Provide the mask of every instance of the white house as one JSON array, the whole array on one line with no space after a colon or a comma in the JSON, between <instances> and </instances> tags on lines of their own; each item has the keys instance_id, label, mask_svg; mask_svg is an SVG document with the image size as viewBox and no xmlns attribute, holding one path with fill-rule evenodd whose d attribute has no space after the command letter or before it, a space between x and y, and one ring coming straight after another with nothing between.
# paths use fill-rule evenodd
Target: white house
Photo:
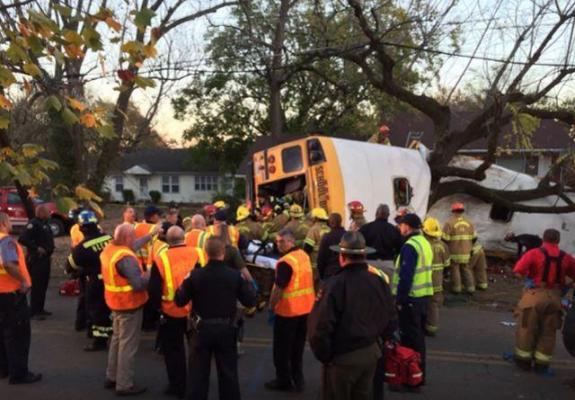
<instances>
[{"instance_id":1,"label":"white house","mask_svg":"<svg viewBox=\"0 0 575 400\"><path fill-rule=\"evenodd\" d=\"M232 191L234 178L230 175L226 176L221 175L218 170L218 165L212 165L207 168L193 167L189 149L156 148L141 150L123 155L116 168L105 179L104 188L109 191L111 200L123 202L123 191L127 189L132 190L137 201L145 201L150 200L149 191L160 191L162 202L191 203L201 203L210 202L216 193L228 192Z\"/></svg>"}]
</instances>

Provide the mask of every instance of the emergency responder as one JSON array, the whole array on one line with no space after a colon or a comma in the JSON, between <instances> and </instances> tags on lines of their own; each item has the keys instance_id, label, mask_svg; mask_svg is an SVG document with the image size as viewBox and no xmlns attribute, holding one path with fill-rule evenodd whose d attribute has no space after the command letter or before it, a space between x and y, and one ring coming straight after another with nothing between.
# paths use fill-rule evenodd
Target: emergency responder
<instances>
[{"instance_id":1,"label":"emergency responder","mask_svg":"<svg viewBox=\"0 0 575 400\"><path fill-rule=\"evenodd\" d=\"M290 206L289 213L290 219L285 228L289 230L293 233L296 240L296 246L302 247L308 232L308 228L303 224L302 220L305 214L303 208L298 204L294 204Z\"/></svg>"},{"instance_id":2,"label":"emergency responder","mask_svg":"<svg viewBox=\"0 0 575 400\"><path fill-rule=\"evenodd\" d=\"M47 316L53 314L45 310L45 303L46 293L50 279L51 265L51 256L54 250L54 240L52 231L49 225L50 211L45 205L38 205L36 208L36 217L29 222L19 239L19 243L27 248L27 252L26 263L28 267L32 281L30 313L32 317L37 320L43 320Z\"/></svg>"},{"instance_id":3,"label":"emergency responder","mask_svg":"<svg viewBox=\"0 0 575 400\"><path fill-rule=\"evenodd\" d=\"M485 252L483 246L477 242L475 242L471 252L471 256L469 264L469 268L473 275L477 290L481 290L482 291L487 290L488 286L487 263Z\"/></svg>"},{"instance_id":4,"label":"emergency responder","mask_svg":"<svg viewBox=\"0 0 575 400\"><path fill-rule=\"evenodd\" d=\"M353 201L347 204L349 210L351 223L349 229L351 231L359 231L360 228L367 223L365 216L365 209L363 204L359 201Z\"/></svg>"},{"instance_id":5,"label":"emergency responder","mask_svg":"<svg viewBox=\"0 0 575 400\"><path fill-rule=\"evenodd\" d=\"M423 227L423 232L426 238L431 245L433 253L432 269L433 291L433 295L429 301L427 311L427 321L425 327L426 332L428 336L435 336L439 328L439 310L443 304L444 300L443 291L443 285L444 269L450 266L449 250L446 244L441 240L442 232L439 220L429 217L424 220Z\"/></svg>"},{"instance_id":6,"label":"emergency responder","mask_svg":"<svg viewBox=\"0 0 575 400\"><path fill-rule=\"evenodd\" d=\"M286 226L290 219L289 214L289 204L281 202L279 199L273 208L274 214L273 218L266 224L265 228L269 239L274 241L276 236L279 231L280 231Z\"/></svg>"},{"instance_id":7,"label":"emergency responder","mask_svg":"<svg viewBox=\"0 0 575 400\"><path fill-rule=\"evenodd\" d=\"M236 227L227 223L227 209L219 209L214 216L214 224L210 226L206 230L210 236L219 236L222 229L226 229L229 236L231 245L243 251L247 248L248 243L245 237L242 235L240 233Z\"/></svg>"},{"instance_id":8,"label":"emergency responder","mask_svg":"<svg viewBox=\"0 0 575 400\"><path fill-rule=\"evenodd\" d=\"M270 390L283 391L303 391L305 384L303 373L303 356L306 338L308 316L312 309L315 297L313 273L310 259L306 252L296 247L294 234L288 230L281 230L276 237L277 248L283 256L277 262L275 270L275 280L269 302L270 309L275 315L273 331L273 357L276 370L276 379L266 383L265 387Z\"/></svg>"},{"instance_id":9,"label":"emergency responder","mask_svg":"<svg viewBox=\"0 0 575 400\"><path fill-rule=\"evenodd\" d=\"M469 295L475 292L475 280L472 272L469 267L469 263L474 242L477 238L474 226L468 219L464 217L465 207L463 203L457 202L451 205L452 216L445 224L443 230L443 240L448 244L451 260L451 291L457 294L462 292L462 282L466 291Z\"/></svg>"},{"instance_id":10,"label":"emergency responder","mask_svg":"<svg viewBox=\"0 0 575 400\"><path fill-rule=\"evenodd\" d=\"M339 244L332 246L331 250L338 253L341 267L319 292L313 309L309 318L309 336L310 346L316 357L323 365L324 382L322 399L361 400L383 399L383 376L378 382L374 381L375 371L382 352L379 344L391 337L396 329L396 313L389 286L382 272L374 268L378 273L371 273L365 255L376 250L366 247L364 237L358 232L348 232L343 235ZM372 396L373 385L379 385L378 397Z\"/></svg>"},{"instance_id":11,"label":"emergency responder","mask_svg":"<svg viewBox=\"0 0 575 400\"><path fill-rule=\"evenodd\" d=\"M185 242L187 246L197 248L203 248L208 237L209 237L209 233L206 230L206 221L204 217L200 214L196 214L192 217L191 226L191 230L186 234L185 238Z\"/></svg>"},{"instance_id":12,"label":"emergency responder","mask_svg":"<svg viewBox=\"0 0 575 400\"><path fill-rule=\"evenodd\" d=\"M148 206L144 212L144 222L137 223L135 226L135 230L136 240L137 240L150 234L150 233L160 221L161 210L154 206ZM137 252L141 264L146 269L150 268L153 261L153 257L151 254L151 250L153 243L156 238L154 238Z\"/></svg>"},{"instance_id":13,"label":"emergency responder","mask_svg":"<svg viewBox=\"0 0 575 400\"><path fill-rule=\"evenodd\" d=\"M388 276L392 276L394 268L394 260L398 254L403 242L401 235L398 229L390 223L388 221L390 214L389 206L385 204L380 204L377 208L375 215L375 220L361 227L360 231L364 237L368 246L374 248L376 252L367 256L370 264L382 269Z\"/></svg>"},{"instance_id":14,"label":"emergency responder","mask_svg":"<svg viewBox=\"0 0 575 400\"><path fill-rule=\"evenodd\" d=\"M135 235L135 228L129 224L121 224L114 230L114 239L105 247L100 256L106 303L112 312L113 332L109 348L105 387L109 389L115 389L117 395L123 396L140 394L146 391L145 387L135 386L134 381L135 356L139 346L143 314L143 307L148 299L147 287L151 271L145 271L143 267L139 262L135 250L148 243L158 233L160 226L156 225L148 234L136 240Z\"/></svg>"},{"instance_id":15,"label":"emergency responder","mask_svg":"<svg viewBox=\"0 0 575 400\"><path fill-rule=\"evenodd\" d=\"M187 398L197 400L207 400L210 380L210 366L212 362L212 355L215 357L219 384L219 398L223 400L240 400L240 392L237 368L238 357L237 342L238 329L236 324L237 302L248 308L255 306L256 298L253 286L241 277L240 272L231 268L223 261L225 256L225 246L219 238L210 237L205 245L209 261L205 268L196 268L184 281L177 291L175 297L176 306L183 307L192 301L192 311L190 317L193 326L190 339L189 389Z\"/></svg>"},{"instance_id":16,"label":"emergency responder","mask_svg":"<svg viewBox=\"0 0 575 400\"><path fill-rule=\"evenodd\" d=\"M532 249L541 247L543 243L541 239L538 235L528 234L524 234L516 235L512 232L508 232L504 237L505 241L515 243L517 244L517 257L518 259L526 252Z\"/></svg>"},{"instance_id":17,"label":"emergency responder","mask_svg":"<svg viewBox=\"0 0 575 400\"><path fill-rule=\"evenodd\" d=\"M85 209L81 208L76 208L68 212L68 216L70 220L74 222L74 223L70 229L69 233L70 239L70 248L74 248L78 244L84 239L84 237L80 229L80 225L78 221L79 214Z\"/></svg>"},{"instance_id":18,"label":"emergency responder","mask_svg":"<svg viewBox=\"0 0 575 400\"><path fill-rule=\"evenodd\" d=\"M216 206L212 204L208 204L203 207L203 211L205 220L207 225L208 226L212 225L214 221L214 216L217 211L218 210Z\"/></svg>"},{"instance_id":19,"label":"emergency responder","mask_svg":"<svg viewBox=\"0 0 575 400\"><path fill-rule=\"evenodd\" d=\"M9 384L20 384L33 383L41 380L43 375L34 373L28 370L28 358L30 346L31 332L28 303L26 295L31 286L31 281L26 264L23 250L9 234L12 228L8 215L0 212L0 378L9 378Z\"/></svg>"},{"instance_id":20,"label":"emergency responder","mask_svg":"<svg viewBox=\"0 0 575 400\"><path fill-rule=\"evenodd\" d=\"M111 335L110 311L104 299L104 287L101 272L100 254L108 243L112 240L111 236L100 231L95 213L91 211L82 211L78 217L78 221L84 240L74 247L67 260L68 268L76 272L86 284L85 291L85 304L89 323L88 336L93 341L84 348L85 351L98 351L106 349L108 339Z\"/></svg>"},{"instance_id":21,"label":"emergency responder","mask_svg":"<svg viewBox=\"0 0 575 400\"><path fill-rule=\"evenodd\" d=\"M315 208L311 210L311 215L314 222L310 229L309 229L305 239L303 248L310 257L314 269L316 268L317 260L317 256L322 237L331 230L330 229L327 224L329 218L327 212L322 208Z\"/></svg>"},{"instance_id":22,"label":"emergency responder","mask_svg":"<svg viewBox=\"0 0 575 400\"><path fill-rule=\"evenodd\" d=\"M378 133L374 134L368 139L368 143L373 143L385 145L391 145L391 142L389 137L390 135L390 130L388 126L384 124L382 124L379 128Z\"/></svg>"},{"instance_id":23,"label":"emergency responder","mask_svg":"<svg viewBox=\"0 0 575 400\"><path fill-rule=\"evenodd\" d=\"M255 215L251 215L250 211L248 207L244 205L240 205L237 210L236 215L236 227L241 234L246 237L247 241L260 241L264 240L264 229L259 223L255 221Z\"/></svg>"},{"instance_id":24,"label":"emergency responder","mask_svg":"<svg viewBox=\"0 0 575 400\"><path fill-rule=\"evenodd\" d=\"M123 223L126 223L134 225L136 224L136 213L133 207L126 207L123 212L123 216L122 217Z\"/></svg>"},{"instance_id":25,"label":"emergency responder","mask_svg":"<svg viewBox=\"0 0 575 400\"><path fill-rule=\"evenodd\" d=\"M77 280L79 291L77 298L76 316L74 325L76 331L83 331L89 324L87 316L85 301L85 295L86 285L85 278L81 275L77 274L77 271L71 270L70 273L72 278ZM84 235L82 234L78 220L79 215L83 210L83 208L79 207L78 208L72 209L68 212L68 218L74 222L69 232L70 238L70 249L72 249L80 243L84 239Z\"/></svg>"},{"instance_id":26,"label":"emergency responder","mask_svg":"<svg viewBox=\"0 0 575 400\"><path fill-rule=\"evenodd\" d=\"M543 244L541 248L531 250L524 254L514 267L513 272L522 277L527 278L532 282L531 287L525 290L515 312L517 322L516 341L514 359L517 366L525 370L529 370L534 367L535 372L544 374L548 371L555 347L556 337L556 330L560 328L562 316L561 305L561 291L567 289L566 276L575 281L575 259L561 250L558 245L560 241L560 232L554 229L547 229L543 235Z\"/></svg>"},{"instance_id":27,"label":"emergency responder","mask_svg":"<svg viewBox=\"0 0 575 400\"><path fill-rule=\"evenodd\" d=\"M340 243L341 239L346 231L345 230L342 225L342 216L337 213L332 213L329 217L328 224L330 231L322 237L318 252L317 263L317 267L320 279L323 281L336 274L340 267L339 258L339 253L331 250L331 247Z\"/></svg>"},{"instance_id":28,"label":"emergency responder","mask_svg":"<svg viewBox=\"0 0 575 400\"><path fill-rule=\"evenodd\" d=\"M192 228L192 217L189 216L182 219L182 225L185 233L187 234Z\"/></svg>"},{"instance_id":29,"label":"emergency responder","mask_svg":"<svg viewBox=\"0 0 575 400\"><path fill-rule=\"evenodd\" d=\"M150 300L158 310L162 312L159 329L159 338L165 361L169 384L164 394L173 395L180 398L184 398L186 391L186 382L187 376L185 340L187 328L187 317L191 310L191 304L179 308L174 301L176 291L189 273L198 265L199 257L197 249L185 245L184 238L184 232L179 226L171 226L166 233L166 239L169 246L155 255L149 285Z\"/></svg>"},{"instance_id":30,"label":"emergency responder","mask_svg":"<svg viewBox=\"0 0 575 400\"><path fill-rule=\"evenodd\" d=\"M399 227L401 233L406 240L396 261L396 270L393 275L392 286L392 292L396 298L401 344L420 353L424 383L426 377L425 373L426 359L425 331L428 303L434 292L432 274L433 250L430 244L420 231L422 224L420 218L415 214L407 214L400 220ZM412 390L418 391L419 387Z\"/></svg>"}]
</instances>

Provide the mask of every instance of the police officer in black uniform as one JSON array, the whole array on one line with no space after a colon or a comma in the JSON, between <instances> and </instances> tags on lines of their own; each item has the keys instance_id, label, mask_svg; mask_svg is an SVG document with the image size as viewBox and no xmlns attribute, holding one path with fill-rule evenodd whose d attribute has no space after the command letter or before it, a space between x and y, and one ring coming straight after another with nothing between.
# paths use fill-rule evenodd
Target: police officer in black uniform
<instances>
[{"instance_id":1,"label":"police officer in black uniform","mask_svg":"<svg viewBox=\"0 0 575 400\"><path fill-rule=\"evenodd\" d=\"M100 254L106 245L112 240L111 236L100 231L95 213L91 211L82 211L77 218L81 231L84 235L84 240L75 246L68 258L67 270L77 272L86 283L85 290L85 303L89 323L88 336L93 341L84 348L85 351L98 351L106 349L108 339L112 331L110 315L110 311L106 304L104 296L104 287L101 274Z\"/></svg>"},{"instance_id":2,"label":"police officer in black uniform","mask_svg":"<svg viewBox=\"0 0 575 400\"><path fill-rule=\"evenodd\" d=\"M194 327L190 340L190 360L189 369L190 381L189 399L198 400L206 400L208 396L212 355L216 358L219 386L219 398L227 400L240 400L237 366L238 355L237 348L238 329L236 319L238 299L244 307L254 307L256 303L256 293L251 283L243 279L239 271L229 266L224 262L225 254L225 246L221 239L212 236L206 243L206 251L209 262L204 268L194 269L176 292L175 303L181 307L192 301L193 306L192 317Z\"/></svg>"},{"instance_id":3,"label":"police officer in black uniform","mask_svg":"<svg viewBox=\"0 0 575 400\"><path fill-rule=\"evenodd\" d=\"M42 204L37 206L35 211L36 217L31 220L22 234L19 239L19 243L27 248L26 262L29 270L32 282L30 311L33 318L41 321L52 314L45 310L45 299L50 277L51 263L51 256L54 250L54 240L52 231L49 225L50 211L47 206Z\"/></svg>"}]
</instances>

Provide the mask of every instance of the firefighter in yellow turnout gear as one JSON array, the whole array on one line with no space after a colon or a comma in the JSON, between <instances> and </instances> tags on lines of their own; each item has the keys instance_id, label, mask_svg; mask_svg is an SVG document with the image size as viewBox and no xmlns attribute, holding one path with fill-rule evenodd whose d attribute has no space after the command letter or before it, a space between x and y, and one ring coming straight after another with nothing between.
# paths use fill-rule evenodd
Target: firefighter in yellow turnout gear
<instances>
[{"instance_id":1,"label":"firefighter in yellow turnout gear","mask_svg":"<svg viewBox=\"0 0 575 400\"><path fill-rule=\"evenodd\" d=\"M487 266L487 262L485 252L481 244L475 243L473 247L469 264L469 269L473 274L475 281L477 290L486 290L488 287Z\"/></svg>"},{"instance_id":2,"label":"firefighter in yellow turnout gear","mask_svg":"<svg viewBox=\"0 0 575 400\"><path fill-rule=\"evenodd\" d=\"M461 203L453 203L452 208L453 215L445 224L443 230L443 240L448 244L451 260L451 291L457 294L462 292L462 282L465 287L466 292L471 294L475 292L475 280L474 275L469 266L471 257L472 249L477 237L474 225L464 216L465 206Z\"/></svg>"},{"instance_id":3,"label":"firefighter in yellow turnout gear","mask_svg":"<svg viewBox=\"0 0 575 400\"><path fill-rule=\"evenodd\" d=\"M290 221L286 224L285 228L290 230L293 234L295 238L296 242L296 246L301 248L306 238L309 228L304 225L302 221L304 215L304 211L302 207L298 204L294 204L290 206L289 215L290 213Z\"/></svg>"},{"instance_id":4,"label":"firefighter in yellow turnout gear","mask_svg":"<svg viewBox=\"0 0 575 400\"><path fill-rule=\"evenodd\" d=\"M327 212L321 208L314 208L311 213L311 216L314 222L308 232L304 241L304 250L309 254L312 261L312 264L315 268L317 261L317 256L321 240L325 234L331 231L327 224L328 216Z\"/></svg>"},{"instance_id":5,"label":"firefighter in yellow turnout gear","mask_svg":"<svg viewBox=\"0 0 575 400\"><path fill-rule=\"evenodd\" d=\"M444 300L443 289L443 274L444 268L448 268L450 264L449 250L446 244L441 240L442 232L439 221L434 218L427 218L423 224L423 231L426 238L430 243L433 253L432 269L433 295L428 303L427 312L427 319L425 328L427 336L435 336L439 327L439 310L443 304Z\"/></svg>"},{"instance_id":6,"label":"firefighter in yellow turnout gear","mask_svg":"<svg viewBox=\"0 0 575 400\"><path fill-rule=\"evenodd\" d=\"M236 212L236 227L241 235L245 236L247 240L252 241L256 240L261 242L264 238L265 233L263 227L259 223L254 220L250 214L250 210L244 205L240 205Z\"/></svg>"}]
</instances>

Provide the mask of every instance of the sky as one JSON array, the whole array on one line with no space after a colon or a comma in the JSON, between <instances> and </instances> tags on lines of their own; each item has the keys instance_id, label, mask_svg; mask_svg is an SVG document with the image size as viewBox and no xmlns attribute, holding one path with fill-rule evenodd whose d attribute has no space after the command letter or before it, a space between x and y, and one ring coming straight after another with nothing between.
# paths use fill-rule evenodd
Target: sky
<instances>
[{"instance_id":1,"label":"sky","mask_svg":"<svg viewBox=\"0 0 575 400\"><path fill-rule=\"evenodd\" d=\"M510 51L520 30L530 22L533 16L532 1L526 0L460 0L443 21L443 27L449 29L456 23L461 23L459 54L465 56L448 58L439 70L438 79L433 81L432 85L420 88L421 91L436 92L442 89L448 91L456 85L460 90L469 85L477 87L485 84L485 76L496 66L501 65L495 60L504 58ZM178 31L171 39L176 43L173 57L184 62L195 63L202 59L202 48L205 43L203 39L210 25L207 19L202 19L186 26L185 31ZM178 89L185 86L188 81L184 80L173 85L169 97L162 101L155 123L155 128L166 137L181 142L181 136L190 121L179 121L174 118L170 98L176 96ZM546 51L540 62L551 64L562 62L572 36L566 30ZM118 93L113 89L118 83L111 77L96 80L88 84L88 92L105 100L114 101ZM133 96L134 103L144 110L155 99L155 89L149 89L145 91L139 89ZM544 81L553 67L536 68L530 79L533 84ZM555 16L544 16L539 32L533 33L533 38L540 39L554 22ZM569 82L561 87L561 97L575 97L575 92L573 83ZM227 21L229 14L225 11L220 11L210 17L210 21L218 23ZM528 47L520 50L515 60L524 62L528 56ZM447 39L438 44L436 49L450 52L452 49ZM440 9L447 6L447 0L430 0L431 4L437 5ZM559 0L558 4L564 5L571 2L566 0ZM539 4L543 0L532 0ZM572 58L569 63L575 62Z\"/></svg>"}]
</instances>

